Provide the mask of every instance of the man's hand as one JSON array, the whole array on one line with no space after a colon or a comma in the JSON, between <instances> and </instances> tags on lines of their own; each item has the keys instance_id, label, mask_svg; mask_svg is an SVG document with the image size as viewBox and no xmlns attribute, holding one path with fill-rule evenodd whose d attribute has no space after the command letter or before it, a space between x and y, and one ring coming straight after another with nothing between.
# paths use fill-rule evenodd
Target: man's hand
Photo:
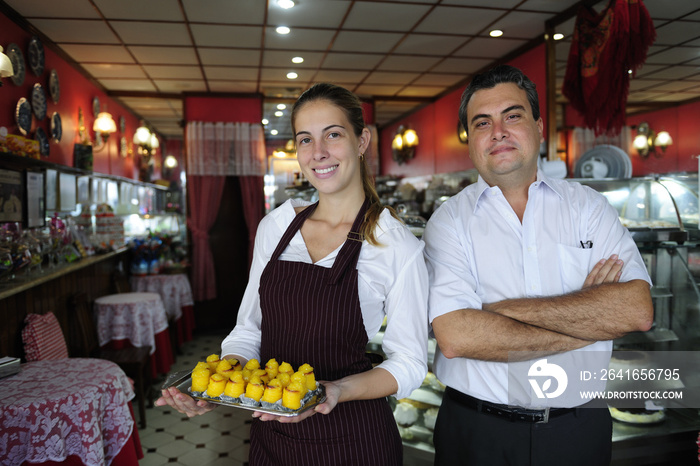
<instances>
[{"instance_id":1,"label":"man's hand","mask_svg":"<svg viewBox=\"0 0 700 466\"><path fill-rule=\"evenodd\" d=\"M622 272L623 261L615 254L606 260L604 259L600 260L593 268L586 278L581 289L587 288L604 283L618 283Z\"/></svg>"}]
</instances>

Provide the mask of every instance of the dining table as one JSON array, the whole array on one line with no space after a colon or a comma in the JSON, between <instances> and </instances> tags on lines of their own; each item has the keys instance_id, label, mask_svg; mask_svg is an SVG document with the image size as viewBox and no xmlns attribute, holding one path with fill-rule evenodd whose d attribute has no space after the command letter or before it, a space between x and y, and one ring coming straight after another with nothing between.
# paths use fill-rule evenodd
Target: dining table
<instances>
[{"instance_id":1,"label":"dining table","mask_svg":"<svg viewBox=\"0 0 700 466\"><path fill-rule=\"evenodd\" d=\"M119 349L130 346L139 347L150 346L151 358L151 376L155 379L158 374L168 374L175 358L170 336L168 321L162 299L158 293L144 292L127 292L103 296L95 300L94 309L99 343L102 348L113 349Z\"/></svg>"},{"instance_id":2,"label":"dining table","mask_svg":"<svg viewBox=\"0 0 700 466\"><path fill-rule=\"evenodd\" d=\"M176 343L179 348L185 342L192 340L192 332L195 328L193 295L187 274L183 273L175 274L131 275L130 280L131 291L140 292L156 292L161 296L169 321L174 324Z\"/></svg>"},{"instance_id":3,"label":"dining table","mask_svg":"<svg viewBox=\"0 0 700 466\"><path fill-rule=\"evenodd\" d=\"M135 396L129 380L119 366L107 360L84 358L64 358L56 360L43 360L21 364L19 373L0 379L0 464L9 466L32 465L51 466L59 464L65 466L92 465L136 466L143 454L130 400Z\"/></svg>"}]
</instances>

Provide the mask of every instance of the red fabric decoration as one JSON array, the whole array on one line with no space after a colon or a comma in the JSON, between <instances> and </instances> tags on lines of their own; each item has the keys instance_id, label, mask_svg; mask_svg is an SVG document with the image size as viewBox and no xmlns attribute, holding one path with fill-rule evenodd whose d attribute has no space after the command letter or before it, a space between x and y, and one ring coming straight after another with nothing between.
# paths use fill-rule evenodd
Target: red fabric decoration
<instances>
[{"instance_id":1,"label":"red fabric decoration","mask_svg":"<svg viewBox=\"0 0 700 466\"><path fill-rule=\"evenodd\" d=\"M27 362L43 360L52 360L65 358L69 357L64 336L59 323L53 313L51 312L43 315L35 314L30 314L25 317L25 326L22 332L22 338L24 345L25 355Z\"/></svg>"},{"instance_id":2,"label":"red fabric decoration","mask_svg":"<svg viewBox=\"0 0 700 466\"><path fill-rule=\"evenodd\" d=\"M639 67L644 64L648 50L656 38L655 28L648 12L641 0L611 0L605 10L598 14L590 7L582 6L578 12L562 92L568 99L572 107L583 115L586 126L595 130L596 134L618 134L625 123L625 112L629 88L630 70L633 76Z\"/></svg>"}]
</instances>

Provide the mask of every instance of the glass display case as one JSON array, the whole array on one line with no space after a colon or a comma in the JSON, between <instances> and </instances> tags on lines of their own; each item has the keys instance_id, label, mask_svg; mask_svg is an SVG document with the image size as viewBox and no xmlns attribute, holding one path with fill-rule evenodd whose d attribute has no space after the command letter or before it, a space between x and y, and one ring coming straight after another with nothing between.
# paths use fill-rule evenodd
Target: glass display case
<instances>
[{"instance_id":1,"label":"glass display case","mask_svg":"<svg viewBox=\"0 0 700 466\"><path fill-rule=\"evenodd\" d=\"M622 223L628 228L642 255L653 283L651 291L654 308L654 321L651 331L630 333L614 342L615 349L629 349L647 351L696 351L700 342L700 290L697 283L700 278L700 232L698 228L698 174L680 174L654 177L617 180L603 180L581 179L575 180L591 187L605 196L618 212ZM700 413L693 407L667 410L664 421L651 425L635 425L618 422L613 423L614 454L622 451L631 458L642 458L651 453L669 458L679 453L673 446L693 444L700 427ZM696 386L695 374L685 374L684 383Z\"/></svg>"},{"instance_id":2,"label":"glass display case","mask_svg":"<svg viewBox=\"0 0 700 466\"><path fill-rule=\"evenodd\" d=\"M659 350L683 350L696 348L700 331L699 313L700 293L697 283L700 274L700 231L698 227L698 174L680 174L660 177L638 178L618 180L603 180L581 179L575 180L592 188L604 195L619 214L621 222L627 227L639 248L653 282L652 295L654 300L655 318L653 327L649 332L630 334L615 342L618 347L641 347Z\"/></svg>"}]
</instances>

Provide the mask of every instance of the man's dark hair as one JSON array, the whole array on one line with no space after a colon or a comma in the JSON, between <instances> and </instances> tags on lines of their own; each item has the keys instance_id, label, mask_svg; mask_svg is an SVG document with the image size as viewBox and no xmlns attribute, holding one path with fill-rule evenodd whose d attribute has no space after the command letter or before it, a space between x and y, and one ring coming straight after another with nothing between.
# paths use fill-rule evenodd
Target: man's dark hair
<instances>
[{"instance_id":1,"label":"man's dark hair","mask_svg":"<svg viewBox=\"0 0 700 466\"><path fill-rule=\"evenodd\" d=\"M528 100L530 104L534 120L538 120L540 116L539 100L535 84L518 68L508 65L499 65L486 72L474 76L462 95L459 110L459 117L460 121L468 133L469 129L469 123L467 120L467 106L474 93L480 90L494 88L497 84L508 83L513 83L526 92Z\"/></svg>"}]
</instances>

